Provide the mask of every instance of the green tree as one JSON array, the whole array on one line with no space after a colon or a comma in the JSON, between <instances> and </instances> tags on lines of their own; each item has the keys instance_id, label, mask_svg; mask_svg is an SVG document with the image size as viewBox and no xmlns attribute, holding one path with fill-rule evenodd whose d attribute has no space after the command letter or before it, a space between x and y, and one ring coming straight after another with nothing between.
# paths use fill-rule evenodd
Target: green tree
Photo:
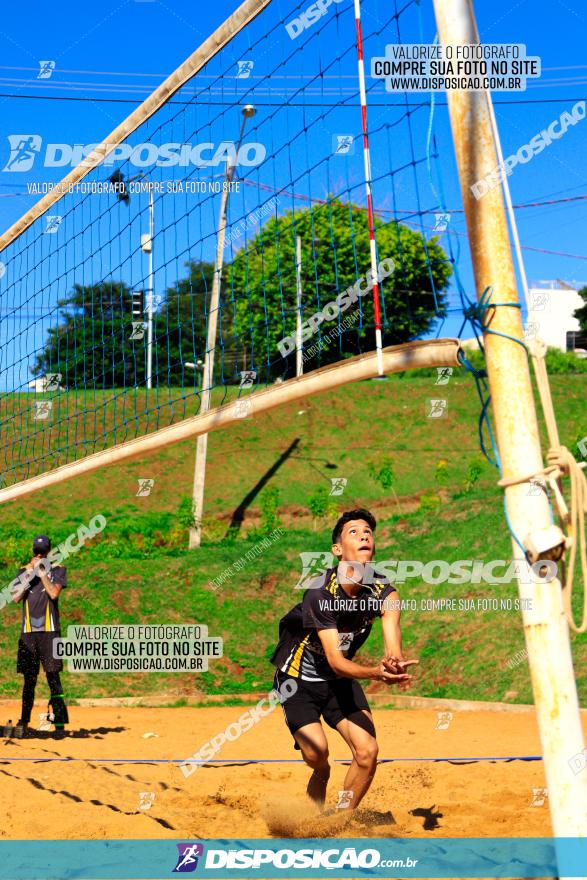
<instances>
[{"instance_id":1,"label":"green tree","mask_svg":"<svg viewBox=\"0 0 587 880\"><path fill-rule=\"evenodd\" d=\"M38 353L32 373L37 376L49 373L61 373L61 383L67 387L91 387L106 388L137 383L132 379L137 373L136 354L133 344L129 341L132 331L132 292L124 282L111 281L92 285L75 284L72 293L66 298L59 301L60 319L57 326L50 328L44 348Z\"/></svg>"},{"instance_id":2,"label":"green tree","mask_svg":"<svg viewBox=\"0 0 587 880\"><path fill-rule=\"evenodd\" d=\"M193 384L195 375L193 369L181 367L186 362L196 363L204 360L207 343L207 316L214 272L214 263L190 261L185 264L188 274L167 289L164 300L157 313L154 328L154 335L157 341L156 354L157 375L160 383L179 386ZM222 365L218 357L215 365L220 370Z\"/></svg>"},{"instance_id":3,"label":"green tree","mask_svg":"<svg viewBox=\"0 0 587 880\"><path fill-rule=\"evenodd\" d=\"M142 338L133 338L133 323L142 319L132 314L132 291L123 281L113 281L89 285L76 284L68 297L59 301L60 319L57 326L49 329L44 347L37 355L32 373L36 376L61 372L61 383L69 388L86 386L106 389L144 385L146 374L146 329ZM182 364L203 359L206 347L206 301L209 296L213 274L213 264L191 262L186 264L188 275L168 288L161 304L155 303L153 319L153 384L170 385L193 384L197 378L193 370L184 368Z\"/></svg>"},{"instance_id":4,"label":"green tree","mask_svg":"<svg viewBox=\"0 0 587 880\"><path fill-rule=\"evenodd\" d=\"M367 464L367 469L372 478L379 482L383 489L392 491L399 513L401 514L400 503L394 485L396 478L392 459L388 456L384 455L375 461L369 461Z\"/></svg>"},{"instance_id":5,"label":"green tree","mask_svg":"<svg viewBox=\"0 0 587 880\"><path fill-rule=\"evenodd\" d=\"M306 320L367 274L370 268L369 240L366 210L336 199L318 207L295 213L268 220L254 239L224 267L218 321L218 346L215 362L215 381L224 384L238 380L240 370L257 369L262 380L292 372L293 355L284 361L276 344L296 331L296 236L302 239L302 270L303 316ZM133 339L132 291L123 281L113 281L87 285L76 284L70 295L59 303L61 321L49 331L43 350L37 355L33 374L62 373L62 383L68 387L116 388L144 385L146 373L146 332L142 339ZM394 260L394 273L384 281L382 293L383 344L397 344L424 335L445 309L445 292L451 273L450 263L435 237L426 242L421 234L394 222L375 221L379 260ZM199 376L182 365L203 360L206 348L207 317L213 274L212 263L186 262L187 274L167 289L153 319L153 385L198 385ZM373 347L373 299L369 292L344 312L325 322L306 346L305 371ZM321 348L309 357L308 346L320 342Z\"/></svg>"},{"instance_id":6,"label":"green tree","mask_svg":"<svg viewBox=\"0 0 587 880\"><path fill-rule=\"evenodd\" d=\"M329 493L326 487L321 485L316 487L308 499L308 508L313 518L313 530L316 531L317 522L319 519L334 518L337 513L336 505L330 498Z\"/></svg>"},{"instance_id":7,"label":"green tree","mask_svg":"<svg viewBox=\"0 0 587 880\"><path fill-rule=\"evenodd\" d=\"M587 286L585 286L577 291L582 298L585 304L574 312L574 317L579 321L581 332L587 335Z\"/></svg>"},{"instance_id":8,"label":"green tree","mask_svg":"<svg viewBox=\"0 0 587 880\"><path fill-rule=\"evenodd\" d=\"M233 291L235 336L251 351L254 366L267 369L272 362L275 374L286 372L276 344L283 338L296 334L296 237L301 236L301 264L303 313L304 321L367 273L370 268L367 211L360 207L332 199L322 206L283 215L268 221L248 246L237 254L227 272L227 286ZM397 344L424 335L445 309L445 292L452 271L448 258L435 237L426 242L421 234L395 222L384 223L376 218L376 237L379 260L392 259L396 265L393 274L384 281L385 300L383 345ZM305 371L346 356L374 348L373 335L374 316L372 295L368 293L351 306L345 314L323 323L315 336L304 344L306 349L321 338L323 348L305 361ZM325 335L352 313L357 313L351 328L326 340ZM287 358L292 363L296 353Z\"/></svg>"}]
</instances>

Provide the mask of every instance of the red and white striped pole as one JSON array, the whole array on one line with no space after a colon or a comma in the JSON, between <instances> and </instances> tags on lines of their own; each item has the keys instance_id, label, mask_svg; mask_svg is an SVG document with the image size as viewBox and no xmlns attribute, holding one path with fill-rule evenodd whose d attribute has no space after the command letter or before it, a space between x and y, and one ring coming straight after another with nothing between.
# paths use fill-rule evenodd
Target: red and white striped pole
<instances>
[{"instance_id":1,"label":"red and white striped pole","mask_svg":"<svg viewBox=\"0 0 587 880\"><path fill-rule=\"evenodd\" d=\"M354 0L357 39L358 69L362 119L363 147L367 204L370 251L371 271L373 282L373 295L375 330L378 370L380 375L384 374L383 365L380 305L376 248L374 230L374 220L371 183L371 166L368 136L366 91L363 52L360 0Z\"/></svg>"}]
</instances>

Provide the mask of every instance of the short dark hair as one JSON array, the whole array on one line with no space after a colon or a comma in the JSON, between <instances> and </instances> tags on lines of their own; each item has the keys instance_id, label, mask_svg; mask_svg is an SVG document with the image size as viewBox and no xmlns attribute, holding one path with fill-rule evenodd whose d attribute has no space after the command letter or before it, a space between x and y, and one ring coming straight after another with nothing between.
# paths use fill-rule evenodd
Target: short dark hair
<instances>
[{"instance_id":1,"label":"short dark hair","mask_svg":"<svg viewBox=\"0 0 587 880\"><path fill-rule=\"evenodd\" d=\"M367 522L373 532L376 530L376 519L370 511L364 508L358 508L343 513L338 520L332 532L332 544L338 543L342 535L342 531L345 524L350 521L357 520L363 520Z\"/></svg>"}]
</instances>

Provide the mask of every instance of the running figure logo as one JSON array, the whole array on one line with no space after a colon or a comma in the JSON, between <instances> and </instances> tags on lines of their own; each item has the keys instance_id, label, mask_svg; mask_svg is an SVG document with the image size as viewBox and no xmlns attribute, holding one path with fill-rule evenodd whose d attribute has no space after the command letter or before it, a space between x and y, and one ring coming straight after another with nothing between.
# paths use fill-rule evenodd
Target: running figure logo
<instances>
[{"instance_id":1,"label":"running figure logo","mask_svg":"<svg viewBox=\"0 0 587 880\"><path fill-rule=\"evenodd\" d=\"M252 411L252 402L247 399L237 399L235 402L235 409L234 414L236 418L248 418Z\"/></svg>"},{"instance_id":2,"label":"running figure logo","mask_svg":"<svg viewBox=\"0 0 587 880\"><path fill-rule=\"evenodd\" d=\"M136 341L143 339L147 328L147 322L132 322L132 331L129 339Z\"/></svg>"},{"instance_id":3,"label":"running figure logo","mask_svg":"<svg viewBox=\"0 0 587 880\"><path fill-rule=\"evenodd\" d=\"M440 730L447 730L453 718L453 713L449 711L437 712L437 723L435 729Z\"/></svg>"},{"instance_id":4,"label":"running figure logo","mask_svg":"<svg viewBox=\"0 0 587 880\"><path fill-rule=\"evenodd\" d=\"M254 62L250 60L242 60L237 62L238 67L237 71L236 78L249 78L252 71L254 67Z\"/></svg>"},{"instance_id":5,"label":"running figure logo","mask_svg":"<svg viewBox=\"0 0 587 880\"><path fill-rule=\"evenodd\" d=\"M60 373L47 373L44 378L44 391L59 391L61 388L60 382L61 384L62 374Z\"/></svg>"},{"instance_id":6,"label":"running figure logo","mask_svg":"<svg viewBox=\"0 0 587 880\"><path fill-rule=\"evenodd\" d=\"M155 480L150 478L139 478L138 481L139 487L135 497L145 497L149 496L154 486Z\"/></svg>"},{"instance_id":7,"label":"running figure logo","mask_svg":"<svg viewBox=\"0 0 587 880\"><path fill-rule=\"evenodd\" d=\"M544 805L545 801L548 796L548 792L547 788L533 788L533 793L531 803L530 805L539 807Z\"/></svg>"},{"instance_id":8,"label":"running figure logo","mask_svg":"<svg viewBox=\"0 0 587 880\"><path fill-rule=\"evenodd\" d=\"M159 294L147 293L145 301L145 308L147 312L151 310L155 312L162 303L163 299L162 295Z\"/></svg>"},{"instance_id":9,"label":"running figure logo","mask_svg":"<svg viewBox=\"0 0 587 880\"><path fill-rule=\"evenodd\" d=\"M53 404L51 400L43 400L33 402L33 420L47 420L50 418Z\"/></svg>"},{"instance_id":10,"label":"running figure logo","mask_svg":"<svg viewBox=\"0 0 587 880\"><path fill-rule=\"evenodd\" d=\"M49 79L54 71L57 63L53 60L46 60L44 61L39 61L40 68L39 72L37 76L38 79Z\"/></svg>"},{"instance_id":11,"label":"running figure logo","mask_svg":"<svg viewBox=\"0 0 587 880\"><path fill-rule=\"evenodd\" d=\"M53 234L57 232L62 221L63 217L60 215L46 215L46 227L43 233L49 234Z\"/></svg>"},{"instance_id":12,"label":"running figure logo","mask_svg":"<svg viewBox=\"0 0 587 880\"><path fill-rule=\"evenodd\" d=\"M322 575L326 569L333 565L334 555L330 552L303 552L299 553L302 564L302 573L294 589L298 590L302 590L318 588L322 585L323 580Z\"/></svg>"},{"instance_id":13,"label":"running figure logo","mask_svg":"<svg viewBox=\"0 0 587 880\"><path fill-rule=\"evenodd\" d=\"M42 139L40 135L14 134L8 136L11 153L8 161L2 171L10 171L25 172L31 169L37 155L40 151L42 143Z\"/></svg>"},{"instance_id":14,"label":"running figure logo","mask_svg":"<svg viewBox=\"0 0 587 880\"><path fill-rule=\"evenodd\" d=\"M450 222L451 213L435 213L435 225L432 231L435 232L443 232L447 229Z\"/></svg>"},{"instance_id":15,"label":"running figure logo","mask_svg":"<svg viewBox=\"0 0 587 880\"><path fill-rule=\"evenodd\" d=\"M240 373L241 378L239 387L242 389L252 387L255 381L257 375L256 371L250 370L242 371Z\"/></svg>"},{"instance_id":16,"label":"running figure logo","mask_svg":"<svg viewBox=\"0 0 587 880\"><path fill-rule=\"evenodd\" d=\"M435 385L444 385L448 384L453 372L453 367L437 367L437 377Z\"/></svg>"},{"instance_id":17,"label":"running figure logo","mask_svg":"<svg viewBox=\"0 0 587 880\"><path fill-rule=\"evenodd\" d=\"M342 790L338 792L338 801L335 807L337 809L346 809L351 807L351 803L354 793L352 790Z\"/></svg>"},{"instance_id":18,"label":"running figure logo","mask_svg":"<svg viewBox=\"0 0 587 880\"><path fill-rule=\"evenodd\" d=\"M441 418L446 416L447 406L447 399L430 399L428 402L428 410L427 414L429 418Z\"/></svg>"},{"instance_id":19,"label":"running figure logo","mask_svg":"<svg viewBox=\"0 0 587 880\"><path fill-rule=\"evenodd\" d=\"M156 795L152 792L139 792L139 810L145 811L150 809L154 802Z\"/></svg>"},{"instance_id":20,"label":"running figure logo","mask_svg":"<svg viewBox=\"0 0 587 880\"><path fill-rule=\"evenodd\" d=\"M532 308L534 311L543 310L548 310L550 299L549 293L546 291L535 291L531 293L532 304Z\"/></svg>"},{"instance_id":21,"label":"running figure logo","mask_svg":"<svg viewBox=\"0 0 587 880\"><path fill-rule=\"evenodd\" d=\"M178 843L176 845L179 853L177 863L172 872L193 872L197 866L199 858L203 855L204 845L200 843L193 844L191 843Z\"/></svg>"},{"instance_id":22,"label":"running figure logo","mask_svg":"<svg viewBox=\"0 0 587 880\"><path fill-rule=\"evenodd\" d=\"M354 155L354 135L334 135L333 140L333 151L335 155Z\"/></svg>"},{"instance_id":23,"label":"running figure logo","mask_svg":"<svg viewBox=\"0 0 587 880\"><path fill-rule=\"evenodd\" d=\"M39 713L39 731L50 731L52 726L51 721L49 717L49 713Z\"/></svg>"}]
</instances>

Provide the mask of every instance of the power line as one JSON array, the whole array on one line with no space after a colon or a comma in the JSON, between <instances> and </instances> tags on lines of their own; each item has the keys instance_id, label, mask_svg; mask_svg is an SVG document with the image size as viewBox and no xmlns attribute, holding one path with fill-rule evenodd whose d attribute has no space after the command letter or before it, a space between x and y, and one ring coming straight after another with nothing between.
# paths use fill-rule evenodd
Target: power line
<instances>
[{"instance_id":1,"label":"power line","mask_svg":"<svg viewBox=\"0 0 587 880\"><path fill-rule=\"evenodd\" d=\"M159 73L154 73L126 71L85 70L62 68L56 68L55 72L61 74L99 75L108 76L130 76L156 78L164 79L169 77L171 72ZM569 70L587 70L587 64L545 67L540 68L542 72L548 71ZM39 73L39 68L22 66L0 65L0 70L25 71ZM322 78L326 79L331 78L344 78L356 80L356 74L344 74L340 76L337 74L324 74ZM216 74L204 74L199 73L198 78L215 78ZM298 75L301 77L313 78L313 73ZM260 78L262 77L252 74L247 79ZM286 75L278 75L282 78L287 78ZM293 75L288 78L294 78Z\"/></svg>"},{"instance_id":2,"label":"power line","mask_svg":"<svg viewBox=\"0 0 587 880\"><path fill-rule=\"evenodd\" d=\"M80 102L89 103L115 103L138 104L143 102L139 99L107 98L93 98L77 96L37 95L0 93L0 98L36 100ZM494 105L509 106L507 105L540 104L586 101L587 96L567 96L558 98L527 99L513 100L493 100ZM427 98L414 102L406 102L402 101L394 102L376 102L370 99L369 106L376 107L398 107L402 108L428 106L429 102ZM357 108L353 105L337 104L329 105L322 102L288 102L288 106L306 108L310 107L350 109L355 113ZM255 102L256 107L283 108L283 100L278 102ZM230 107L234 106L235 101L206 101L207 105ZM166 104L187 106L193 104L193 100L180 101L168 100ZM447 106L447 101L435 101L436 106ZM235 100L240 100L241 96L235 95Z\"/></svg>"},{"instance_id":3,"label":"power line","mask_svg":"<svg viewBox=\"0 0 587 880\"><path fill-rule=\"evenodd\" d=\"M277 189L267 184L253 181L245 178L242 182L246 185L267 191L277 193L285 192L294 198L302 201L322 204L326 204L328 200L308 196L303 194L285 190L285 188ZM522 245L522 249L552 255L581 260L587 260L587 256L583 255L579 255ZM435 228L421 222L419 225L414 222L412 224L417 230L421 227L434 231ZM397 212L390 209L377 209L376 213L380 214L382 213L393 214ZM468 234L453 229L452 232L456 235L460 237L468 238ZM550 202L543 202L534 204L534 206L542 206ZM456 209L453 213L460 213L462 209ZM587 196L578 196L578 199L587 198ZM406 225L410 225L408 221L404 221ZM568 201L568 199L564 199L560 201ZM400 213L409 213L401 211Z\"/></svg>"}]
</instances>

